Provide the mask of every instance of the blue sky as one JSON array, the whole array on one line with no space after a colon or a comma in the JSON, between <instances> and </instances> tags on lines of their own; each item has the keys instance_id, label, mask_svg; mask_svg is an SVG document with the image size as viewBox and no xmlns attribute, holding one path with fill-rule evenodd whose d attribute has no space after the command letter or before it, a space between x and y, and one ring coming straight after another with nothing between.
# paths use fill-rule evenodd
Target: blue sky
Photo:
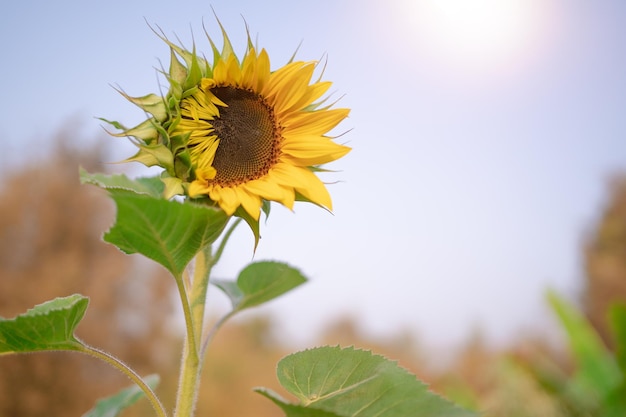
<instances>
[{"instance_id":1,"label":"blue sky","mask_svg":"<svg viewBox=\"0 0 626 417\"><path fill-rule=\"evenodd\" d=\"M141 121L144 115L110 88L116 84L133 96L160 91L156 68L169 63L169 49L153 34L145 21L190 46L192 32L199 50L209 51L201 23L219 40L211 5L241 53L245 47L245 20L259 45L268 50L274 69L286 62L299 44L298 59L329 59L324 78L333 82L332 91L352 113L339 129L352 130L343 137L354 150L345 158L328 167L340 172L327 176L334 201L334 215L306 205L296 206L295 214L276 206L265 228L256 259L281 259L301 268L312 282L263 309L279 316L287 335L304 344L324 325L347 313L370 335L382 337L408 327L428 346L462 342L478 325L492 342L507 342L530 328L550 329L551 318L543 303L543 291L551 286L574 298L582 287L582 247L607 197L606 179L626 166L626 42L626 4L618 0L587 2L580 0L468 0L469 7L456 0L329 1L307 2L279 1L183 1L35 2L27 0L6 5L0 19L0 45L4 54L0 83L4 98L0 104L0 165L13 168L23 163L22 149L44 148L61 127L77 130L76 137L90 139L102 129L96 115L130 124ZM251 259L252 245L248 230L239 230L216 273L224 277L233 275ZM123 139L111 139L117 146L113 160L131 155L134 149ZM212 300L223 306L224 300L214 295Z\"/></svg>"}]
</instances>

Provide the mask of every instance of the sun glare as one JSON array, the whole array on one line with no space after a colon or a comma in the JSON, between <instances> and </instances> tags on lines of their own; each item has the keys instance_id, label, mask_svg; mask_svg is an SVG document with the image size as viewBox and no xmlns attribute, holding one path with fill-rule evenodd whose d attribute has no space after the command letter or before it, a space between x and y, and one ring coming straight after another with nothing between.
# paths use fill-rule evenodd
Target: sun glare
<instances>
[{"instance_id":1,"label":"sun glare","mask_svg":"<svg viewBox=\"0 0 626 417\"><path fill-rule=\"evenodd\" d=\"M406 0L407 11L410 17L410 36L414 37L419 47L441 63L463 69L490 73L524 60L537 45L537 41L545 27L545 15L542 11L542 0Z\"/></svg>"}]
</instances>

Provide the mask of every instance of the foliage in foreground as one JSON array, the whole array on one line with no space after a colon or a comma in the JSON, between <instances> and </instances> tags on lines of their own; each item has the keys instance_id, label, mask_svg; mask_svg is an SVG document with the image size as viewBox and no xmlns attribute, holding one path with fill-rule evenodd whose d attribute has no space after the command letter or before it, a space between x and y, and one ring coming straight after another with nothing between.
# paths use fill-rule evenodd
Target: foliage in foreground
<instances>
[{"instance_id":1,"label":"foliage in foreground","mask_svg":"<svg viewBox=\"0 0 626 417\"><path fill-rule=\"evenodd\" d=\"M347 416L359 411L363 415L469 416L474 414L458 407L431 392L412 375L385 358L363 350L322 347L290 355L279 362L279 380L285 389L296 397L297 402L290 402L268 389L256 390L273 401L289 416ZM108 178L105 185L100 176L96 177L82 172L83 182L97 183L107 189L118 207L116 222L105 235L105 240L127 253L139 253L159 263L171 273L182 295L187 317L201 317L194 308L206 295L209 268L219 259L225 241L212 253L211 246L226 228L229 219L218 209L166 200L151 194L148 180L132 181L122 176ZM82 341L74 333L85 313L88 303L87 297L76 294L43 303L14 318L0 320L0 355L19 353L66 350L79 352L104 360L131 378L152 404L157 415L166 416L167 412L149 384L119 359ZM199 361L216 331L226 320L242 310L261 305L304 283L306 279L298 270L283 262L252 262L242 270L238 278L232 281L215 281L215 285L231 299L232 309L213 328L205 329L190 320L188 327L194 345L193 372L200 373L201 365ZM139 397L139 392L132 388L97 404L89 415L116 414ZM188 265L195 257L193 280L187 275Z\"/></svg>"}]
</instances>

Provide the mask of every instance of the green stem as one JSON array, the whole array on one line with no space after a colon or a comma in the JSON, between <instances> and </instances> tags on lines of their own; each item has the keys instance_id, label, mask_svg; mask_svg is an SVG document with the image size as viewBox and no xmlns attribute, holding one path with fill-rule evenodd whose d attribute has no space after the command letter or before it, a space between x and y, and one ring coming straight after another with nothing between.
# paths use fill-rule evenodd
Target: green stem
<instances>
[{"instance_id":1,"label":"green stem","mask_svg":"<svg viewBox=\"0 0 626 417\"><path fill-rule=\"evenodd\" d=\"M206 299L209 283L211 269L219 259L229 238L241 220L237 219L226 232L218 248L216 256L212 256L212 249L209 244L195 256L195 268L191 285L186 284L190 292L188 297L184 279L181 277L176 279L178 288L183 306L186 328L186 335L176 405L175 417L193 417L199 387L201 370L206 347L199 351L198 346L201 340L204 327L204 317L206 305ZM212 329L207 336L207 344L225 319L220 324Z\"/></svg>"},{"instance_id":2,"label":"green stem","mask_svg":"<svg viewBox=\"0 0 626 417\"><path fill-rule=\"evenodd\" d=\"M138 374L120 360L108 353L81 343L81 348L79 351L96 358L101 359L119 370L131 379L144 393L159 417L168 417L164 407L154 392Z\"/></svg>"},{"instance_id":3,"label":"green stem","mask_svg":"<svg viewBox=\"0 0 626 417\"><path fill-rule=\"evenodd\" d=\"M211 265L216 265L219 260L221 256L230 237L236 228L241 222L243 218L237 218L225 233L215 254L213 257Z\"/></svg>"},{"instance_id":4,"label":"green stem","mask_svg":"<svg viewBox=\"0 0 626 417\"><path fill-rule=\"evenodd\" d=\"M207 246L195 256L195 267L191 289L190 296L192 317L194 321L194 332L200 340L204 325L204 317L211 269L214 264L211 250L211 246Z\"/></svg>"},{"instance_id":5,"label":"green stem","mask_svg":"<svg viewBox=\"0 0 626 417\"><path fill-rule=\"evenodd\" d=\"M176 403L175 417L192 417L196 402L199 377L199 361L197 345L197 337L194 326L192 313L183 278L179 276L175 277L183 309L186 330L186 334L179 382L179 386Z\"/></svg>"},{"instance_id":6,"label":"green stem","mask_svg":"<svg viewBox=\"0 0 626 417\"><path fill-rule=\"evenodd\" d=\"M209 345L212 340L217 332L227 320L233 316L237 312L236 310L232 310L215 323L208 333L203 341L201 349L201 357L204 358Z\"/></svg>"}]
</instances>

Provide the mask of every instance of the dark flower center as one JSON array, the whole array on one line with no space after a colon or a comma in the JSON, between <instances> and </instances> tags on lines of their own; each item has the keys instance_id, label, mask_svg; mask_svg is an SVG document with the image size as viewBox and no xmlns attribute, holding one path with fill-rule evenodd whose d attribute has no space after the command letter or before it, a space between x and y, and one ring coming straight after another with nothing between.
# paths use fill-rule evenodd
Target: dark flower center
<instances>
[{"instance_id":1,"label":"dark flower center","mask_svg":"<svg viewBox=\"0 0 626 417\"><path fill-rule=\"evenodd\" d=\"M222 101L227 104L227 107L219 107L219 116L210 122L214 129L216 134L220 141L214 159L213 166L217 172L214 182L223 186L232 186L260 178L266 174L272 166L276 164L280 155L280 143L282 138L280 128L276 122L272 109L261 96L249 91L227 86L211 88L211 92Z\"/></svg>"}]
</instances>

